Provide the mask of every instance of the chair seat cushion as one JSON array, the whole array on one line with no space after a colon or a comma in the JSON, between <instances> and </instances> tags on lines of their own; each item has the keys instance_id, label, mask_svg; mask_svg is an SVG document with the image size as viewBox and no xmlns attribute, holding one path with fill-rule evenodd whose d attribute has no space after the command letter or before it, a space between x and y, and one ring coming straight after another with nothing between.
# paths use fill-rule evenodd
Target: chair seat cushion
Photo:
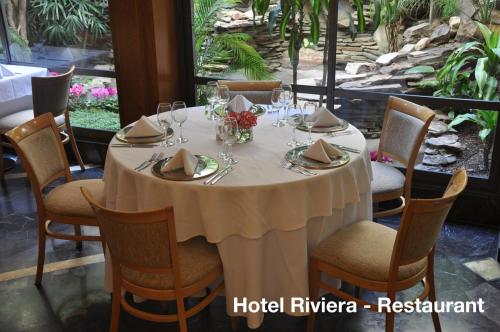
<instances>
[{"instance_id":1,"label":"chair seat cushion","mask_svg":"<svg viewBox=\"0 0 500 332\"><path fill-rule=\"evenodd\" d=\"M337 232L322 242L313 250L312 257L351 274L368 280L385 282L388 281L390 264L392 254L397 232L391 228L371 221L360 221ZM408 265L400 266L398 278L402 280L412 277L426 269L427 265L427 257Z\"/></svg>"},{"instance_id":2,"label":"chair seat cushion","mask_svg":"<svg viewBox=\"0 0 500 332\"><path fill-rule=\"evenodd\" d=\"M27 122L34 118L34 114L32 109L28 109L10 114L4 117L0 118L0 133L3 134L10 130ZM64 114L55 117L55 121L57 126L61 126L65 121Z\"/></svg>"},{"instance_id":3,"label":"chair seat cushion","mask_svg":"<svg viewBox=\"0 0 500 332\"><path fill-rule=\"evenodd\" d=\"M222 272L222 264L216 246L207 242L203 237L196 237L187 241L178 243L178 253L180 269L181 283L184 287L191 285L205 277L208 273L220 269ZM141 272L122 266L121 270L122 278L136 285L148 288L165 290L174 288L174 278L173 273L163 274L149 273Z\"/></svg>"},{"instance_id":4,"label":"chair seat cushion","mask_svg":"<svg viewBox=\"0 0 500 332\"><path fill-rule=\"evenodd\" d=\"M373 174L373 179L371 183L372 194L381 194L399 190L403 190L405 182L405 178L404 174L394 167L384 163L376 162L371 163Z\"/></svg>"},{"instance_id":5,"label":"chair seat cushion","mask_svg":"<svg viewBox=\"0 0 500 332\"><path fill-rule=\"evenodd\" d=\"M58 186L50 191L44 198L44 205L49 213L67 216L85 217L92 218L94 217L94 213L91 207L82 194L80 188L81 187L87 188L98 203L105 206L104 183L101 179L92 179L88 180L80 180L68 182Z\"/></svg>"}]
</instances>

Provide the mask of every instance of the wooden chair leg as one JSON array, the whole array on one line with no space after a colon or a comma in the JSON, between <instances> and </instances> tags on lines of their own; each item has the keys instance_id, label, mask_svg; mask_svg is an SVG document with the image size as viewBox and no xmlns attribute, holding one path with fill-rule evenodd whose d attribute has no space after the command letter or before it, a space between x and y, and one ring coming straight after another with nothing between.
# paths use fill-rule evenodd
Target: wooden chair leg
<instances>
[{"instance_id":1,"label":"wooden chair leg","mask_svg":"<svg viewBox=\"0 0 500 332\"><path fill-rule=\"evenodd\" d=\"M187 320L185 308L184 303L184 298L180 297L177 297L176 300L177 308L177 312L179 323L180 329L179 327L180 332L187 332Z\"/></svg>"},{"instance_id":2,"label":"wooden chair leg","mask_svg":"<svg viewBox=\"0 0 500 332\"><path fill-rule=\"evenodd\" d=\"M432 257L432 262L429 262L428 267L427 273L426 280L429 284L429 293L428 297L431 302L435 302L436 300L435 285L434 278L433 259ZM438 313L433 310L431 314L432 314L432 318L435 331L437 332L441 332L441 327Z\"/></svg>"},{"instance_id":3,"label":"wooden chair leg","mask_svg":"<svg viewBox=\"0 0 500 332\"><path fill-rule=\"evenodd\" d=\"M65 118L66 122L66 125L65 125L67 133L69 137L70 143L72 147L73 152L78 163L79 164L82 171L85 171L85 166L81 157L72 128L69 119L69 112L66 112Z\"/></svg>"},{"instance_id":4,"label":"wooden chair leg","mask_svg":"<svg viewBox=\"0 0 500 332\"><path fill-rule=\"evenodd\" d=\"M361 296L361 288L358 286L354 286L354 295L356 298L360 298Z\"/></svg>"},{"instance_id":5,"label":"wooden chair leg","mask_svg":"<svg viewBox=\"0 0 500 332\"><path fill-rule=\"evenodd\" d=\"M319 285L321 273L320 272L317 265L317 261L311 257L310 265L309 280L309 297L311 302L317 301L319 289ZM310 312L307 321L307 332L313 332L314 330L315 316L315 312Z\"/></svg>"},{"instance_id":6,"label":"wooden chair leg","mask_svg":"<svg viewBox=\"0 0 500 332\"><path fill-rule=\"evenodd\" d=\"M4 178L4 169L3 152L3 147L1 137L0 139L0 180L3 180Z\"/></svg>"},{"instance_id":7,"label":"wooden chair leg","mask_svg":"<svg viewBox=\"0 0 500 332\"><path fill-rule=\"evenodd\" d=\"M386 332L392 332L394 331L395 317L395 313L391 311L392 312L387 311L386 314ZM389 292L388 295L388 297L392 304L395 300L395 292Z\"/></svg>"},{"instance_id":8,"label":"wooden chair leg","mask_svg":"<svg viewBox=\"0 0 500 332\"><path fill-rule=\"evenodd\" d=\"M232 316L230 317L231 321L231 330L232 332L236 332L238 329L238 317L236 316Z\"/></svg>"},{"instance_id":9,"label":"wooden chair leg","mask_svg":"<svg viewBox=\"0 0 500 332\"><path fill-rule=\"evenodd\" d=\"M120 315L121 305L121 296L122 298L121 289L121 283L119 273L115 271L115 266L113 266L113 284L112 305L111 322L109 332L118 332Z\"/></svg>"},{"instance_id":10,"label":"wooden chair leg","mask_svg":"<svg viewBox=\"0 0 500 332\"><path fill-rule=\"evenodd\" d=\"M41 283L43 275L44 262L45 256L46 238L45 223L43 222L39 222L38 243L38 252L37 267L36 274L35 285L39 286Z\"/></svg>"},{"instance_id":11,"label":"wooden chair leg","mask_svg":"<svg viewBox=\"0 0 500 332\"><path fill-rule=\"evenodd\" d=\"M81 236L81 226L79 225L74 225L74 229L76 237L77 236ZM76 249L81 251L83 247L82 241L76 241Z\"/></svg>"}]
</instances>

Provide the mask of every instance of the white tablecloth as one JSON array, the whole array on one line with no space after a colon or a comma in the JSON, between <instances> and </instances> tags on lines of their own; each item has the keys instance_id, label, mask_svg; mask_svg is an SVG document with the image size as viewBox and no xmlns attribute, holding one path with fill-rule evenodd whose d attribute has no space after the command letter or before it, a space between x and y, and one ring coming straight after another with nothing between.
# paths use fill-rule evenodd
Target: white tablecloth
<instances>
[{"instance_id":1,"label":"white tablecloth","mask_svg":"<svg viewBox=\"0 0 500 332\"><path fill-rule=\"evenodd\" d=\"M371 175L370 160L364 137L355 127L349 127L353 135L328 137L323 134L313 134L315 139L320 138L362 150L360 154L351 153L351 162L340 168L318 171L319 175L308 177L281 168L280 163L289 148L285 143L291 139L291 127L275 128L271 126L275 114L259 117L258 126L254 128L254 142L234 145L234 154L239 163L233 172L213 186L204 185L202 180L191 182L179 182L167 181L157 178L149 171L137 172L132 169L155 152L165 151L167 156L173 155L179 147L143 149L110 148L107 157L104 177L108 207L120 210L133 211L157 208L170 204L174 206L178 241L184 241L198 235L204 235L209 242L216 243L223 262L228 313L232 315L233 297L246 297L250 300L272 300L294 296L308 297L308 252L322 240L337 230L353 222L371 218L371 196L370 187ZM195 154L217 155L223 145L215 140L215 124L204 118L203 108L190 108L188 121L184 125L184 136L189 138L189 142L182 145ZM263 313L246 313L249 327L256 328L262 323ZM308 134L297 131L299 139L305 140ZM107 274L107 288L111 289L111 277Z\"/></svg>"},{"instance_id":2,"label":"white tablecloth","mask_svg":"<svg viewBox=\"0 0 500 332\"><path fill-rule=\"evenodd\" d=\"M11 76L5 76L0 79L0 118L18 111L32 108L32 92L31 77L44 77L48 75L48 68L31 67L12 65L3 65L17 75Z\"/></svg>"}]
</instances>

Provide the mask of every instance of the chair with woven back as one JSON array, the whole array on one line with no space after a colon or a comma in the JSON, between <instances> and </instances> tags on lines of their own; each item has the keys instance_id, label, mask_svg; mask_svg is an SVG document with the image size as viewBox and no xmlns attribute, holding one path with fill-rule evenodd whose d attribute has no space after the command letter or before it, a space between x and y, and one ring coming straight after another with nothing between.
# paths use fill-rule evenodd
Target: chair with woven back
<instances>
[{"instance_id":1,"label":"chair with woven back","mask_svg":"<svg viewBox=\"0 0 500 332\"><path fill-rule=\"evenodd\" d=\"M242 95L250 101L255 104L270 104L271 100L272 92L274 88L280 88L282 82L278 80L272 80L254 81L250 80L246 81L240 81L218 80L219 85L224 85L228 87L230 99L234 98L237 95Z\"/></svg>"},{"instance_id":2,"label":"chair with woven back","mask_svg":"<svg viewBox=\"0 0 500 332\"><path fill-rule=\"evenodd\" d=\"M412 287L423 281L424 289L417 299L421 301L428 297L431 302L436 301L434 278L434 262L435 246L443 224L457 196L465 189L467 182L467 172L463 168L454 174L441 198L429 199L411 199L405 207L400 226L398 231L386 226L370 221L360 221L337 232L322 242L312 252L310 264L310 301L317 301L319 287L345 300L354 301L361 307L366 306L372 311L385 312L386 318L386 331L394 331L394 313L336 288L320 280L320 274L324 273L358 287L377 292L385 292L391 303L395 301L396 293ZM433 323L436 331L441 331L440 321L437 312L432 312ZM308 331L312 332L314 328L314 313L308 317Z\"/></svg>"},{"instance_id":3,"label":"chair with woven back","mask_svg":"<svg viewBox=\"0 0 500 332\"><path fill-rule=\"evenodd\" d=\"M382 211L374 210L374 218L399 214L404 210L405 200L410 200L413 173L419 150L435 113L428 108L396 97L390 96L387 103L377 155L377 160L372 163L373 178L371 187L373 203L377 206L381 202L389 201L400 199L401 204L397 207ZM389 163L383 161L386 156L392 159L406 168L405 174Z\"/></svg>"},{"instance_id":4,"label":"chair with woven back","mask_svg":"<svg viewBox=\"0 0 500 332\"><path fill-rule=\"evenodd\" d=\"M101 241L101 237L97 235L82 235L81 226L99 226L91 207L82 195L79 188L84 185L90 189L99 201L104 202L104 183L101 179L81 180L73 181L67 158L60 136L60 132L52 113L45 113L9 131L6 135L19 157L30 181L36 202L39 227L38 238L38 258L35 284L39 285L42 281L45 253L46 236L58 239L77 241L77 248L81 249L82 241ZM69 234L52 231L49 226L52 222L57 223L73 225L75 234ZM49 185L64 177L66 182L58 186L46 193Z\"/></svg>"},{"instance_id":5,"label":"chair with woven back","mask_svg":"<svg viewBox=\"0 0 500 332\"><path fill-rule=\"evenodd\" d=\"M121 308L133 316L153 322L179 322L181 332L187 331L187 319L203 310L224 288L222 263L215 245L210 244L201 236L177 244L173 208L169 207L143 212L122 212L107 209L94 199L92 194L83 185L82 192L94 210L108 248L112 263L113 287L112 312L110 332L118 331ZM140 310L131 306L124 297L122 289L142 298L164 302L176 300L177 314L156 314ZM189 309L185 308L184 299L197 294L214 284L219 284L197 304ZM237 318L231 318L232 329L236 330Z\"/></svg>"},{"instance_id":6,"label":"chair with woven back","mask_svg":"<svg viewBox=\"0 0 500 332\"><path fill-rule=\"evenodd\" d=\"M86 169L78 149L70 121L70 115L68 109L69 90L75 67L73 65L69 71L61 75L44 77L31 77L32 88L33 108L15 112L4 117L0 118L0 134L4 134L8 131L40 115L47 113L52 113L58 128L63 136L63 144L70 143L75 157L82 171ZM3 144L10 147L9 143L5 142Z\"/></svg>"}]
</instances>

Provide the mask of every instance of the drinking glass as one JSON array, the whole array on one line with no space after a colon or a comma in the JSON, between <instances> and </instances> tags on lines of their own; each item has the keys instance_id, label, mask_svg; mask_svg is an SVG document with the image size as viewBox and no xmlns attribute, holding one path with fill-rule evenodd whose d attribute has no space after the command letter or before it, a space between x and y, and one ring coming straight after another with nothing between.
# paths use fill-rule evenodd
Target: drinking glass
<instances>
[{"instance_id":1,"label":"drinking glass","mask_svg":"<svg viewBox=\"0 0 500 332\"><path fill-rule=\"evenodd\" d=\"M224 141L227 147L226 154L225 163L228 165L233 165L239 162L233 158L232 149L232 145L238 141L239 135L238 125L236 119L232 118L225 118L224 121Z\"/></svg>"},{"instance_id":2,"label":"drinking glass","mask_svg":"<svg viewBox=\"0 0 500 332\"><path fill-rule=\"evenodd\" d=\"M188 116L187 110L185 102L181 101L175 101L172 105L172 118L175 122L179 124L180 132L178 139L177 137L177 142L181 144L184 143L189 142L187 138L183 137L183 132L182 127L184 122L187 120Z\"/></svg>"},{"instance_id":3,"label":"drinking glass","mask_svg":"<svg viewBox=\"0 0 500 332\"><path fill-rule=\"evenodd\" d=\"M172 107L170 103L159 103L157 107L157 121L160 127L163 129L164 133L164 141L159 145L162 147L167 147L172 146L175 144L169 140L168 135L168 130L171 126L171 116L167 113L172 110Z\"/></svg>"},{"instance_id":4,"label":"drinking glass","mask_svg":"<svg viewBox=\"0 0 500 332\"><path fill-rule=\"evenodd\" d=\"M222 107L223 112L222 112L221 116L225 116L226 114L226 108L230 98L230 95L228 86L224 85L220 85L218 86L219 96L219 102Z\"/></svg>"},{"instance_id":5,"label":"drinking glass","mask_svg":"<svg viewBox=\"0 0 500 332\"><path fill-rule=\"evenodd\" d=\"M312 144L314 143L311 136L311 132L314 125L314 120L312 116L316 111L317 109L316 103L308 102L304 104L303 111L304 122L308 130L308 140L307 144L311 145Z\"/></svg>"},{"instance_id":6,"label":"drinking glass","mask_svg":"<svg viewBox=\"0 0 500 332\"><path fill-rule=\"evenodd\" d=\"M291 86L287 84L283 84L281 87L283 91L282 96L282 103L284 107L284 112L283 117L279 120L284 124L282 125L286 124L287 118L286 120L288 107L292 104L293 100L293 95L292 88Z\"/></svg>"},{"instance_id":7,"label":"drinking glass","mask_svg":"<svg viewBox=\"0 0 500 332\"><path fill-rule=\"evenodd\" d=\"M276 120L272 125L276 127L281 127L285 125L280 121L280 110L283 106L284 97L283 96L283 90L280 88L274 88L272 91L271 99L271 103L273 107L273 110L277 110L277 116Z\"/></svg>"},{"instance_id":8,"label":"drinking glass","mask_svg":"<svg viewBox=\"0 0 500 332\"><path fill-rule=\"evenodd\" d=\"M227 146L225 141L226 133L224 125L225 127L225 118L217 117L216 120L216 133L218 137L222 140L223 144L223 148L221 152L217 155L225 162L227 154Z\"/></svg>"},{"instance_id":9,"label":"drinking glass","mask_svg":"<svg viewBox=\"0 0 500 332\"><path fill-rule=\"evenodd\" d=\"M286 118L288 125L292 127L292 140L286 144L289 146L294 147L303 145L303 143L298 142L296 138L296 127L301 124L303 123L303 113L302 108L300 105L296 104L291 104L287 109L287 114Z\"/></svg>"},{"instance_id":10,"label":"drinking glass","mask_svg":"<svg viewBox=\"0 0 500 332\"><path fill-rule=\"evenodd\" d=\"M210 105L210 111L208 115L208 119L211 120L215 120L214 108L216 103L220 100L218 83L215 81L211 81L207 83L206 89L206 93L207 99Z\"/></svg>"}]
</instances>

